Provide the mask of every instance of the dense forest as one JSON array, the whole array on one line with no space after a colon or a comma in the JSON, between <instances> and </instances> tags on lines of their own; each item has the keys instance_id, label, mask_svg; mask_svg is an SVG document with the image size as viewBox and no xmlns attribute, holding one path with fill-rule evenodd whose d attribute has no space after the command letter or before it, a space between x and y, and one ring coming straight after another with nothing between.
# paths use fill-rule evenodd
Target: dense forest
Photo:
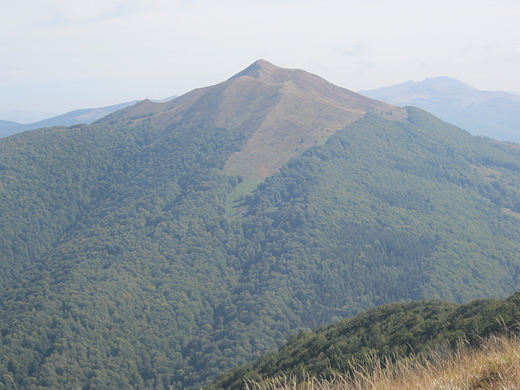
<instances>
[{"instance_id":1,"label":"dense forest","mask_svg":"<svg viewBox=\"0 0 520 390\"><path fill-rule=\"evenodd\" d=\"M345 319L312 331L302 331L293 335L279 351L263 356L254 362L237 368L218 377L207 389L243 389L248 381L262 382L277 377L293 378L296 382L308 381L310 377L325 379L333 377L337 373L345 374L357 370L367 362L367 358L379 358L383 362L393 361L408 356L418 356L436 351L440 357L443 350L456 349L461 341L476 346L488 336L506 334L510 332L517 333L520 320L520 292L504 300L489 299L477 300L461 305L435 300L389 304L370 309L353 318Z\"/></svg>"},{"instance_id":2,"label":"dense forest","mask_svg":"<svg viewBox=\"0 0 520 390\"><path fill-rule=\"evenodd\" d=\"M131 116L124 109L90 125L42 129L0 139L0 279L0 388L11 388L10 376L21 389L91 389L104 388L139 389L196 388L208 383L217 375L280 347L292 333L318 327L384 303L437 298L459 303L486 297L500 298L514 293L518 286L520 239L520 154L518 146L475 137L420 110L409 107L407 121L390 121L371 113L293 159L249 193L243 190L248 181L222 172L226 160L243 146L243 135L224 128L178 122L161 128L153 124L153 113ZM445 313L456 306L431 303Z\"/></svg>"}]
</instances>

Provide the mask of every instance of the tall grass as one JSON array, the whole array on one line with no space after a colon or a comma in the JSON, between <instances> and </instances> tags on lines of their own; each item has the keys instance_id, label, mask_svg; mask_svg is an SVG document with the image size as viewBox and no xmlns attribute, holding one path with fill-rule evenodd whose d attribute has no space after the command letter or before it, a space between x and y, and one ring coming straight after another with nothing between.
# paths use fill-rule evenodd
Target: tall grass
<instances>
[{"instance_id":1,"label":"tall grass","mask_svg":"<svg viewBox=\"0 0 520 390\"><path fill-rule=\"evenodd\" d=\"M292 378L283 377L265 380L261 382L249 382L246 390L468 390L487 389L520 390L520 338L510 335L492 336L476 347L461 342L455 350L439 348L426 354L399 359L394 362L380 360L370 356L351 374L335 374L331 379L319 379L309 378L305 383L298 383Z\"/></svg>"}]
</instances>

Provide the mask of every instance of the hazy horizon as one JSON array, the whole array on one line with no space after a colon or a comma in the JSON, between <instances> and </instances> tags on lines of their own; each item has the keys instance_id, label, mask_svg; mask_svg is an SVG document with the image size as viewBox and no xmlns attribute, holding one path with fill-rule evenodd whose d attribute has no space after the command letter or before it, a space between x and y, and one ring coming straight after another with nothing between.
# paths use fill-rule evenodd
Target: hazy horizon
<instances>
[{"instance_id":1,"label":"hazy horizon","mask_svg":"<svg viewBox=\"0 0 520 390\"><path fill-rule=\"evenodd\" d=\"M3 55L0 65L0 119L21 122L25 114L25 124L77 109L102 107L145 98L160 99L223 81L261 58L283 68L299 68L320 75L335 84L354 91L374 89L411 80L421 81L429 77L445 76L455 78L481 90L520 91L520 26L516 20L520 10L520 3L509 0L451 1L371 0L363 2L334 0L314 1L207 0L179 1L153 0L93 0L87 3L80 0L21 0L0 5L0 45Z\"/></svg>"}]
</instances>

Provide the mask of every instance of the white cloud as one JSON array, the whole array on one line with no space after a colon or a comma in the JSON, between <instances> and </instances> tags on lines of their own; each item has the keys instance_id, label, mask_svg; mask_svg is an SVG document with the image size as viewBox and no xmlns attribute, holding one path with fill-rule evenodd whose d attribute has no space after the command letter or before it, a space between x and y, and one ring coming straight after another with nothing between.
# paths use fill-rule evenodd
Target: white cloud
<instances>
[{"instance_id":1,"label":"white cloud","mask_svg":"<svg viewBox=\"0 0 520 390\"><path fill-rule=\"evenodd\" d=\"M59 24L75 23L83 21L92 21L116 18L126 14L135 12L143 8L139 6L137 1L127 0L49 0L50 4L49 9L52 10L53 18L49 22Z\"/></svg>"},{"instance_id":2,"label":"white cloud","mask_svg":"<svg viewBox=\"0 0 520 390\"><path fill-rule=\"evenodd\" d=\"M345 49L341 47L336 47L336 50L339 54L350 57L355 57L362 56L368 53L369 49L363 45L361 44L355 44L350 46L350 47Z\"/></svg>"},{"instance_id":3,"label":"white cloud","mask_svg":"<svg viewBox=\"0 0 520 390\"><path fill-rule=\"evenodd\" d=\"M498 45L489 45L484 48L485 54L485 59L489 61L498 62L520 62L520 45L516 45L508 46L502 45L496 44Z\"/></svg>"}]
</instances>

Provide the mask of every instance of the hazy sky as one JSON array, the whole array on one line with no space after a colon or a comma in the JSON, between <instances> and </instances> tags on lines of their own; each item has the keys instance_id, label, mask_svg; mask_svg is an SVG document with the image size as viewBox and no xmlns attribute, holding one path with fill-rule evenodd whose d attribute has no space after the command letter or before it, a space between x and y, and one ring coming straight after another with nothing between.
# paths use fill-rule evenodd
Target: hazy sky
<instances>
[{"instance_id":1,"label":"hazy sky","mask_svg":"<svg viewBox=\"0 0 520 390\"><path fill-rule=\"evenodd\" d=\"M261 58L285 68L300 68L319 75L338 85L355 91L391 85L409 80L420 81L427 77L450 76L483 90L520 91L520 2L516 0L277 0L19 0L0 2L0 119L30 122L76 109L98 107L145 98L159 99L223 81Z\"/></svg>"}]
</instances>

